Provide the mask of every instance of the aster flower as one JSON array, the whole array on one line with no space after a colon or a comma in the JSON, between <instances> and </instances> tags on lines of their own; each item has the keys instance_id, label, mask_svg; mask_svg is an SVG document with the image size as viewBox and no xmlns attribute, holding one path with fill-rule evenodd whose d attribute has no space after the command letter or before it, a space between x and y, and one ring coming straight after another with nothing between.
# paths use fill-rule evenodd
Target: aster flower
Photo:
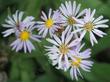
<instances>
[{"instance_id":1,"label":"aster flower","mask_svg":"<svg viewBox=\"0 0 110 82\"><path fill-rule=\"evenodd\" d=\"M39 25L37 25L40 36L41 35L44 37L46 37L49 32L50 37L51 36L52 37L56 30L57 31L60 27L61 22L62 23L60 15L60 12L58 10L53 12L51 8L49 11L49 13L47 17L46 15L42 10L42 16L41 17L43 21L38 21L37 24Z\"/></svg>"},{"instance_id":2,"label":"aster flower","mask_svg":"<svg viewBox=\"0 0 110 82\"><path fill-rule=\"evenodd\" d=\"M83 38L88 31L90 35L89 34L90 38L90 41L93 47L94 43L98 43L98 42L95 37L95 35L100 36L98 37L102 37L107 34L98 29L105 28L109 27L107 26L109 25L104 24L110 20L106 19L103 19L103 16L99 16L99 17L95 19L94 16L96 11L95 8L92 12L91 9L90 8L86 10L86 14L83 20L78 20L76 19L79 24L76 24L81 27L80 29L82 30L81 33L82 31L81 35L81 39L83 39Z\"/></svg>"},{"instance_id":3,"label":"aster flower","mask_svg":"<svg viewBox=\"0 0 110 82\"><path fill-rule=\"evenodd\" d=\"M32 50L35 50L35 48L33 44L32 45L31 40L37 41L41 41L40 40L41 37L32 33L33 29L34 31L34 27L35 26L31 25L27 27L21 27L23 28L19 30L21 31L18 31L17 35L17 39L13 42L12 43L10 46L12 47L12 50L16 50L16 52L21 51L19 50L24 50L25 54L27 52L31 53Z\"/></svg>"},{"instance_id":4,"label":"aster flower","mask_svg":"<svg viewBox=\"0 0 110 82\"><path fill-rule=\"evenodd\" d=\"M78 76L81 76L82 77L80 70L81 69L85 71L90 72L91 67L93 63L93 62L88 59L89 57L90 59L91 50L89 49L84 50L86 51L80 52L81 48L85 45L79 45L71 52L72 56L71 54L70 67L70 75L72 79L74 79L78 80Z\"/></svg>"},{"instance_id":5,"label":"aster flower","mask_svg":"<svg viewBox=\"0 0 110 82\"><path fill-rule=\"evenodd\" d=\"M15 14L12 15L14 16L7 16L9 17L5 20L6 24L4 24L1 26L8 28L6 31L2 32L4 35L4 37L6 37L12 34L13 33L15 33L16 35L16 33L20 28L30 25L34 23L33 19L35 18L31 16L26 17L23 21L22 19L24 14L25 13L21 11L21 12L17 10Z\"/></svg>"},{"instance_id":6,"label":"aster flower","mask_svg":"<svg viewBox=\"0 0 110 82\"><path fill-rule=\"evenodd\" d=\"M65 4L61 4L61 6L60 6L60 10L62 14L61 16L63 20L62 21L63 21L63 25L68 27L67 28L70 28L73 29L73 31L76 31L76 30L79 31L79 29L77 30L78 27L77 25L77 21L75 19L77 19L83 15L84 15L85 11L84 9L83 11L79 12L80 11L81 4L79 4L77 6L76 1L72 2L70 1L66 1ZM75 18L75 19L74 19Z\"/></svg>"},{"instance_id":7,"label":"aster flower","mask_svg":"<svg viewBox=\"0 0 110 82\"><path fill-rule=\"evenodd\" d=\"M49 57L52 61L52 64L57 66L57 69L61 69L65 71L69 68L69 60L68 59L70 54L69 54L71 50L72 47L75 46L80 42L78 38L74 40L73 39L73 33L68 32L70 33L66 32L68 31L63 31L63 32L60 38L55 35L54 34L53 39L48 39L46 40L54 45L50 47L50 46L45 47L48 48L45 50L49 52L47 53Z\"/></svg>"}]
</instances>

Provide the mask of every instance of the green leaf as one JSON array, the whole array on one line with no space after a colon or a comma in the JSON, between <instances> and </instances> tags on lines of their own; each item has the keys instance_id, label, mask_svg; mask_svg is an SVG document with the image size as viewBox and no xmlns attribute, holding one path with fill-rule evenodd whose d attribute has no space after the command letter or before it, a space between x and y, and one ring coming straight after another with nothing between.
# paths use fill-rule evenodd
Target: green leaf
<instances>
[{"instance_id":1,"label":"green leaf","mask_svg":"<svg viewBox=\"0 0 110 82\"><path fill-rule=\"evenodd\" d=\"M92 52L93 50L92 54L95 55L99 53L101 51L109 47L110 45L110 28L107 33L107 35L102 38L98 40L98 44L95 44L92 48Z\"/></svg>"},{"instance_id":2,"label":"green leaf","mask_svg":"<svg viewBox=\"0 0 110 82\"><path fill-rule=\"evenodd\" d=\"M19 63L20 71L21 81L24 82L31 82L36 78L35 73L35 66L34 61L30 58L21 58L20 65Z\"/></svg>"},{"instance_id":3,"label":"green leaf","mask_svg":"<svg viewBox=\"0 0 110 82\"><path fill-rule=\"evenodd\" d=\"M47 74L42 76L41 76L38 78L37 78L35 82L58 82L61 81L57 78L55 77L57 76Z\"/></svg>"},{"instance_id":4,"label":"green leaf","mask_svg":"<svg viewBox=\"0 0 110 82\"><path fill-rule=\"evenodd\" d=\"M109 64L101 63L95 63L93 66L93 67L90 73L85 72L83 73L86 79L90 82L110 82L110 77L109 79L110 74L110 70L108 69L110 69L110 65Z\"/></svg>"},{"instance_id":5,"label":"green leaf","mask_svg":"<svg viewBox=\"0 0 110 82\"><path fill-rule=\"evenodd\" d=\"M9 75L10 80L19 80L20 78L20 70L17 62L15 61L14 60L11 66L11 69Z\"/></svg>"}]
</instances>

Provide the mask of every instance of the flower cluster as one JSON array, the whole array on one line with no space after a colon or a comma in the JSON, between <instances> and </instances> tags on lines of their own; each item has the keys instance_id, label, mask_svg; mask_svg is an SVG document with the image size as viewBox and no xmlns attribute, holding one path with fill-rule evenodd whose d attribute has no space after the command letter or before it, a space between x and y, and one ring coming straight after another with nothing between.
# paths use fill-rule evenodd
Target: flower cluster
<instances>
[{"instance_id":1,"label":"flower cluster","mask_svg":"<svg viewBox=\"0 0 110 82\"><path fill-rule=\"evenodd\" d=\"M94 46L94 43L98 43L98 42L95 36L96 35L100 37L102 37L107 34L100 30L103 28L107 28L108 26L106 23L110 20L106 19L103 19L103 16L99 16L97 19L95 16L96 9L92 10L89 8L83 9L85 10L80 11L81 4L77 4L76 1L66 1L66 2L61 4L61 5L58 9L54 11L51 9L49 9L49 12L47 16L42 10L42 15L41 17L42 21L34 21L34 17L30 16L28 16L24 19L22 19L23 17L24 12L15 11L17 12L12 16L7 16L9 17L5 20L7 24L3 24L3 27L5 27L9 29L3 32L2 32L5 38L13 33L15 34L16 40L10 45L12 48L12 50L16 50L16 52L20 50L24 50L25 54L26 52L30 52L35 49L34 45L31 42L31 40L37 41L41 41L41 38L46 38L46 39L50 44L51 42L51 46L45 46L45 50L48 52L46 54L52 62L52 65L56 67L56 69L64 70L65 71L70 70L70 75L72 79L74 79L78 80L78 76L83 77L80 71L80 69L84 70L85 71L90 72L91 66L92 68L93 62L89 59L91 56L91 49L85 49L83 52L82 49L85 44L83 43L82 45L83 39L85 36L87 32L89 35L91 45ZM38 35L31 33L35 30L33 29L37 29L38 31Z\"/></svg>"},{"instance_id":2,"label":"flower cluster","mask_svg":"<svg viewBox=\"0 0 110 82\"><path fill-rule=\"evenodd\" d=\"M1 33L5 34L4 35L4 37L6 37L12 34L13 32L15 34L16 40L13 42L12 43L10 46L12 47L12 50L16 50L16 52L20 50L24 50L25 54L27 51L30 52L34 49L35 49L34 45L31 43L30 39L37 41L41 41L39 40L41 37L41 36L33 34L32 32L35 28L34 24L35 26L35 21L33 21L34 19L35 18L31 16L27 16L24 20L23 18L24 12L20 12L17 10L15 14L12 16L8 16L8 18L4 21L7 23L3 24L3 27L9 28L5 31Z\"/></svg>"}]
</instances>

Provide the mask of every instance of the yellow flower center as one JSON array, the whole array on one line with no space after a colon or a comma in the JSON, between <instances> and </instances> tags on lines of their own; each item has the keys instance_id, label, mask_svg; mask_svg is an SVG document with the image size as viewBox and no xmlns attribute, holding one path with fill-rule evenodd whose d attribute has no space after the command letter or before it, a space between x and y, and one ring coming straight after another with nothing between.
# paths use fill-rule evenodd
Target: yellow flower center
<instances>
[{"instance_id":1,"label":"yellow flower center","mask_svg":"<svg viewBox=\"0 0 110 82\"><path fill-rule=\"evenodd\" d=\"M59 48L60 52L64 55L66 55L68 53L69 49L67 46L68 45L62 44Z\"/></svg>"},{"instance_id":2,"label":"yellow flower center","mask_svg":"<svg viewBox=\"0 0 110 82\"><path fill-rule=\"evenodd\" d=\"M45 24L47 28L51 28L54 23L54 22L50 17L45 23Z\"/></svg>"},{"instance_id":3,"label":"yellow flower center","mask_svg":"<svg viewBox=\"0 0 110 82\"><path fill-rule=\"evenodd\" d=\"M94 26L92 22L89 22L84 25L85 30L90 31L94 28Z\"/></svg>"},{"instance_id":4,"label":"yellow flower center","mask_svg":"<svg viewBox=\"0 0 110 82\"><path fill-rule=\"evenodd\" d=\"M76 22L72 17L68 17L68 20L67 21L69 25L72 25L76 23Z\"/></svg>"},{"instance_id":5,"label":"yellow flower center","mask_svg":"<svg viewBox=\"0 0 110 82\"><path fill-rule=\"evenodd\" d=\"M30 33L26 31L22 31L20 34L20 39L24 41L28 40L30 36Z\"/></svg>"},{"instance_id":6,"label":"yellow flower center","mask_svg":"<svg viewBox=\"0 0 110 82\"><path fill-rule=\"evenodd\" d=\"M79 67L82 59L74 56L74 57L76 60L75 61L71 61L71 65L77 67Z\"/></svg>"}]
</instances>

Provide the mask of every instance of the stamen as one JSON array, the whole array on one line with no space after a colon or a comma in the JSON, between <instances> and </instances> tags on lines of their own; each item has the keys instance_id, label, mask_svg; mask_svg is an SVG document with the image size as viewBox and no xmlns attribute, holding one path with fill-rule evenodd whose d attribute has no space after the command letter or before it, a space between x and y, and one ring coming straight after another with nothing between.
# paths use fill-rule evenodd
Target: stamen
<instances>
[{"instance_id":1,"label":"stamen","mask_svg":"<svg viewBox=\"0 0 110 82\"><path fill-rule=\"evenodd\" d=\"M68 45L62 44L59 48L60 52L64 55L66 55L68 53L69 49L67 46Z\"/></svg>"},{"instance_id":2,"label":"stamen","mask_svg":"<svg viewBox=\"0 0 110 82\"><path fill-rule=\"evenodd\" d=\"M54 22L50 17L45 23L45 24L47 28L51 28L54 23Z\"/></svg>"},{"instance_id":3,"label":"stamen","mask_svg":"<svg viewBox=\"0 0 110 82\"><path fill-rule=\"evenodd\" d=\"M94 28L94 26L92 22L89 22L84 25L85 30L90 31Z\"/></svg>"},{"instance_id":4,"label":"stamen","mask_svg":"<svg viewBox=\"0 0 110 82\"><path fill-rule=\"evenodd\" d=\"M77 67L79 67L82 59L74 56L75 60L76 61L71 61L71 65Z\"/></svg>"},{"instance_id":5,"label":"stamen","mask_svg":"<svg viewBox=\"0 0 110 82\"><path fill-rule=\"evenodd\" d=\"M67 21L69 25L72 25L76 23L76 22L72 17L68 17L68 20Z\"/></svg>"},{"instance_id":6,"label":"stamen","mask_svg":"<svg viewBox=\"0 0 110 82\"><path fill-rule=\"evenodd\" d=\"M24 41L28 40L30 36L30 33L26 31L22 31L20 34L20 39Z\"/></svg>"}]
</instances>

